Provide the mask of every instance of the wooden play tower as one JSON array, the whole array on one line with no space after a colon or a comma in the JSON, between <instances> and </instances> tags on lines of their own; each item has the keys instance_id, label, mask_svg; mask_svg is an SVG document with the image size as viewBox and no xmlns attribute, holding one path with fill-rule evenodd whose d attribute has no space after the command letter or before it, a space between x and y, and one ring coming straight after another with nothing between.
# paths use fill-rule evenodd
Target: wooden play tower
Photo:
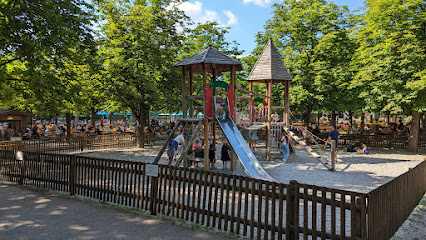
<instances>
[{"instance_id":1,"label":"wooden play tower","mask_svg":"<svg viewBox=\"0 0 426 240\"><path fill-rule=\"evenodd\" d=\"M204 128L203 132L204 144L204 170L209 171L209 138L211 133L214 140L215 138L215 118L213 117L212 108L213 104L211 96L207 94L209 90L213 92L212 96L215 96L216 90L211 90L209 83L217 81L217 74L225 72L230 72L231 81L230 82L230 91L233 99L235 99L236 72L242 70L241 63L220 52L211 46L189 57L174 65L182 71L182 108L183 112L182 121L196 121L193 106L193 101L196 99L203 99L203 112L204 116L203 121ZM193 76L195 73L202 74L203 82L203 95L193 95ZM236 166L236 157L234 152L231 157L231 170L234 171ZM235 111L231 111L231 117L235 119ZM232 106L229 107L235 110L235 102L234 100ZM190 109L187 109L187 101L189 101ZM209 125L210 127L213 131L209 132Z\"/></svg>"},{"instance_id":2,"label":"wooden play tower","mask_svg":"<svg viewBox=\"0 0 426 240\"><path fill-rule=\"evenodd\" d=\"M266 127L266 147L267 159L271 160L271 144L276 145L276 143L270 143L273 138L276 142L278 136L271 136L272 126L272 121L271 116L273 108L277 109L282 108L283 110L283 115L282 117L283 125L287 126L290 124L289 95L289 84L292 79L279 54L277 49L274 45L270 37L267 43L257 61L248 78L249 84L249 91L253 92L253 83L266 83L266 95L267 107L266 114L267 118ZM284 89L283 94L284 102L283 106L272 107L272 83L284 83ZM250 124L253 120L253 101L252 99L253 95L251 95L250 104Z\"/></svg>"}]
</instances>

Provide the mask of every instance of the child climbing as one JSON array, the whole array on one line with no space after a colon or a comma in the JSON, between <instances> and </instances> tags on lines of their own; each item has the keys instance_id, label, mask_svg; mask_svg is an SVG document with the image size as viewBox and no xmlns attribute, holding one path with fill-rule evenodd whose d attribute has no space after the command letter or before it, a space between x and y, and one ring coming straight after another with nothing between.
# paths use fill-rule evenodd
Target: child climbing
<instances>
[{"instance_id":1,"label":"child climbing","mask_svg":"<svg viewBox=\"0 0 426 240\"><path fill-rule=\"evenodd\" d=\"M285 131L282 131L281 145L283 156L283 162L286 163L290 154L289 143L289 138Z\"/></svg>"},{"instance_id":2,"label":"child climbing","mask_svg":"<svg viewBox=\"0 0 426 240\"><path fill-rule=\"evenodd\" d=\"M186 132L182 132L181 134L177 136L172 140L172 144L174 152L174 156L175 158L177 154L177 150L179 145L183 145L185 142Z\"/></svg>"},{"instance_id":3,"label":"child climbing","mask_svg":"<svg viewBox=\"0 0 426 240\"><path fill-rule=\"evenodd\" d=\"M174 154L174 148L171 140L168 144L167 154L168 158L168 165L170 166L173 160Z\"/></svg>"}]
</instances>

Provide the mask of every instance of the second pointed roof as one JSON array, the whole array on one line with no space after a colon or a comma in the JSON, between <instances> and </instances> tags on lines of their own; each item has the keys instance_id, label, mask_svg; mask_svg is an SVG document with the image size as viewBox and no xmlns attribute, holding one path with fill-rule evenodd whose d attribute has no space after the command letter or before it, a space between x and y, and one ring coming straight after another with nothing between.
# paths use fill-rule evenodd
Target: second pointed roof
<instances>
[{"instance_id":1,"label":"second pointed roof","mask_svg":"<svg viewBox=\"0 0 426 240\"><path fill-rule=\"evenodd\" d=\"M251 72L248 78L249 81L264 82L268 80L272 80L274 82L291 81L292 77L285 66L279 54L277 49L274 45L270 37L267 44L264 48L256 63Z\"/></svg>"}]
</instances>

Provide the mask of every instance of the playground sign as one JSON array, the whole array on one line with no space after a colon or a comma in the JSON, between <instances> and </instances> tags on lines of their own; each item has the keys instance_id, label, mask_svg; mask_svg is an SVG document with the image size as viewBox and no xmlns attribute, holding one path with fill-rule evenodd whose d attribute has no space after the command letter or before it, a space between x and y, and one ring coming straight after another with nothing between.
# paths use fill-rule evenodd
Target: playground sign
<instances>
[{"instance_id":1,"label":"playground sign","mask_svg":"<svg viewBox=\"0 0 426 240\"><path fill-rule=\"evenodd\" d=\"M159 170L158 165L154 164L146 164L146 176L157 177L158 177Z\"/></svg>"}]
</instances>

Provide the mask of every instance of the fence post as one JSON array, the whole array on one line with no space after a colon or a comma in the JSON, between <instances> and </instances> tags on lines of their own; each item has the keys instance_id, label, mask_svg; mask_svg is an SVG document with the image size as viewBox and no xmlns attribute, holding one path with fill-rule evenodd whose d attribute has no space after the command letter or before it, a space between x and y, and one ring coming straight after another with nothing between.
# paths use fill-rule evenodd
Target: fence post
<instances>
[{"instance_id":1,"label":"fence post","mask_svg":"<svg viewBox=\"0 0 426 240\"><path fill-rule=\"evenodd\" d=\"M68 181L69 187L69 192L71 196L74 196L76 193L76 156L74 155L72 155L68 157L70 157L69 172L69 183Z\"/></svg>"},{"instance_id":2,"label":"fence post","mask_svg":"<svg viewBox=\"0 0 426 240\"><path fill-rule=\"evenodd\" d=\"M150 205L151 215L156 215L156 210L158 191L158 176L156 177L150 177L152 178L151 193L151 198Z\"/></svg>"},{"instance_id":3,"label":"fence post","mask_svg":"<svg viewBox=\"0 0 426 240\"><path fill-rule=\"evenodd\" d=\"M333 169L335 169L335 164L337 159L335 158L337 157L336 150L336 140L332 140L331 143L331 164Z\"/></svg>"},{"instance_id":4,"label":"fence post","mask_svg":"<svg viewBox=\"0 0 426 240\"><path fill-rule=\"evenodd\" d=\"M23 185L25 174L25 170L26 172L25 166L24 155L22 151L16 151L15 159L19 162L20 170L20 174L19 185Z\"/></svg>"},{"instance_id":5,"label":"fence post","mask_svg":"<svg viewBox=\"0 0 426 240\"><path fill-rule=\"evenodd\" d=\"M356 237L358 238L362 238L362 234L361 219L361 201L360 197L356 197L355 201L356 207Z\"/></svg>"},{"instance_id":6,"label":"fence post","mask_svg":"<svg viewBox=\"0 0 426 240\"><path fill-rule=\"evenodd\" d=\"M288 230L289 235L285 237L288 240L295 240L299 238L298 227L299 221L298 223L299 207L298 192L297 181L293 180L291 180L289 185L290 187L290 191L286 193L290 196L289 197L287 203L288 219L285 221L287 222L286 227Z\"/></svg>"}]
</instances>

